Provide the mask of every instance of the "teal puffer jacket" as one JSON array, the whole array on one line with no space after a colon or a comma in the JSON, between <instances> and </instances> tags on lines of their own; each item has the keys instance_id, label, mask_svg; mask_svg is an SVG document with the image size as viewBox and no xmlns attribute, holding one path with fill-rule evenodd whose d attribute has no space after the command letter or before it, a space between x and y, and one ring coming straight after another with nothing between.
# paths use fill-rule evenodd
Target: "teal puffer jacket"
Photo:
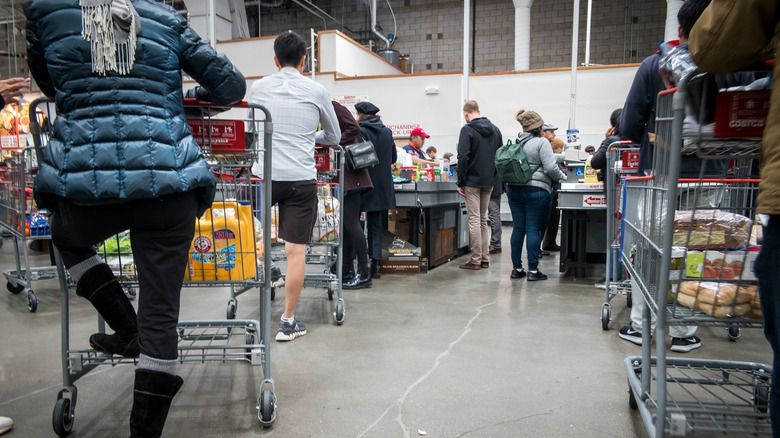
<instances>
[{"instance_id":1,"label":"teal puffer jacket","mask_svg":"<svg viewBox=\"0 0 780 438\"><path fill-rule=\"evenodd\" d=\"M81 10L76 0L35 0L26 2L28 61L33 78L44 93L56 102L57 115L53 122L51 136L38 171L35 183L36 200L41 208L53 208L56 196L89 203L105 200L127 200L158 197L174 193L198 190L200 197L199 217L214 199L215 179L187 124L183 106L182 71L198 82L197 97L220 104L234 103L242 99L246 90L245 78L223 55L219 55L193 31L173 8L147 0L131 0L141 18L141 31L138 36L135 62L129 75L121 76L109 71L104 77L92 72L90 43L81 38Z\"/></svg>"}]
</instances>

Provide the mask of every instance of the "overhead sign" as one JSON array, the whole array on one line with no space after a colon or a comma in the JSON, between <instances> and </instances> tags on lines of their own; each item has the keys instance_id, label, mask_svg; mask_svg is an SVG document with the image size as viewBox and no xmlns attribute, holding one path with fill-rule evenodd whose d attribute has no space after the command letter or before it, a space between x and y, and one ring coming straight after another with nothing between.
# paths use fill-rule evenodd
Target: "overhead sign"
<instances>
[{"instance_id":1,"label":"overhead sign","mask_svg":"<svg viewBox=\"0 0 780 438\"><path fill-rule=\"evenodd\" d=\"M412 130L416 128L422 128L422 124L416 123L414 124L389 124L385 125L393 132L393 137L398 137L409 136Z\"/></svg>"},{"instance_id":2,"label":"overhead sign","mask_svg":"<svg viewBox=\"0 0 780 438\"><path fill-rule=\"evenodd\" d=\"M347 95L345 96L332 96L332 100L335 101L348 109L355 118L357 118L357 114L355 108L355 104L359 102L369 102L369 95Z\"/></svg>"}]
</instances>

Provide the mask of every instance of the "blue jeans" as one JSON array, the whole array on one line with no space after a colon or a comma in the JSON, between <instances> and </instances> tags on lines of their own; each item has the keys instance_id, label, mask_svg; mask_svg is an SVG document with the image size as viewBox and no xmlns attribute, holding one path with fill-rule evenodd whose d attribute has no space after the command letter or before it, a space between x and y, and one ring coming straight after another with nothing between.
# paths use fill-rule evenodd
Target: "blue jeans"
<instances>
[{"instance_id":1,"label":"blue jeans","mask_svg":"<svg viewBox=\"0 0 780 438\"><path fill-rule=\"evenodd\" d=\"M552 199L550 193L543 189L530 186L514 186L510 185L507 189L507 196L513 220L513 229L510 242L513 268L522 270L522 244L525 239L529 270L533 271L537 270L542 238L549 218Z\"/></svg>"},{"instance_id":2,"label":"blue jeans","mask_svg":"<svg viewBox=\"0 0 780 438\"><path fill-rule=\"evenodd\" d=\"M777 262L780 257L780 215L775 215L770 218L768 226L764 227L764 237L762 249L755 264L755 272L759 282L761 306L765 323L765 335L773 350L773 367L780 365L780 309L780 271ZM770 392L769 409L774 437L780 436L780 380L773 375Z\"/></svg>"}]
</instances>

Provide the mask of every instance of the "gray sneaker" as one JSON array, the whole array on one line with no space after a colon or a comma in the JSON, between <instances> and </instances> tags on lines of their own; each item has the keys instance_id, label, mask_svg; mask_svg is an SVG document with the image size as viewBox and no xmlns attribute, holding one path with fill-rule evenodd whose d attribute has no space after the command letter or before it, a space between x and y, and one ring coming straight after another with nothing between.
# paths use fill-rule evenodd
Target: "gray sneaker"
<instances>
[{"instance_id":1,"label":"gray sneaker","mask_svg":"<svg viewBox=\"0 0 780 438\"><path fill-rule=\"evenodd\" d=\"M280 321L276 337L276 341L291 341L297 337L305 335L307 333L305 325L294 318L293 323L287 323L283 321Z\"/></svg>"}]
</instances>

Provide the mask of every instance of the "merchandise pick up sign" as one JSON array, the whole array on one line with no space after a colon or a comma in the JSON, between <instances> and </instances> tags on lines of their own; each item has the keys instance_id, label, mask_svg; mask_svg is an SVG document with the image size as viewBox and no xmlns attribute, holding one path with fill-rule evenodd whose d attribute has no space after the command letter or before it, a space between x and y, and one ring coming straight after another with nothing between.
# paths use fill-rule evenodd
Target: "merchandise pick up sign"
<instances>
[{"instance_id":1,"label":"merchandise pick up sign","mask_svg":"<svg viewBox=\"0 0 780 438\"><path fill-rule=\"evenodd\" d=\"M606 206L607 204L606 200L606 196L600 195L583 195L583 202L582 206L585 207L591 207L589 208L595 207Z\"/></svg>"}]
</instances>

